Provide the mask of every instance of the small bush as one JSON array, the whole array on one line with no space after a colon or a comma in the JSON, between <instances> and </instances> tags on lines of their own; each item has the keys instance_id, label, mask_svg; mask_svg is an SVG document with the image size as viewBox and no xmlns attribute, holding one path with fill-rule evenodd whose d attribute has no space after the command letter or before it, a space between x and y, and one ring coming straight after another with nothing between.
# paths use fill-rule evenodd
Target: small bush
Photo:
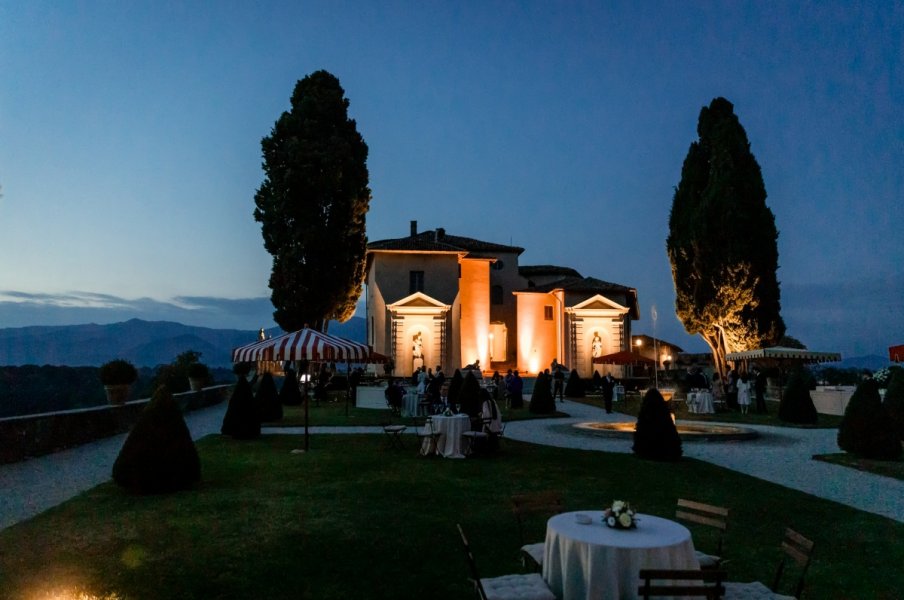
<instances>
[{"instance_id":1,"label":"small bush","mask_svg":"<svg viewBox=\"0 0 904 600\"><path fill-rule=\"evenodd\" d=\"M167 388L159 387L128 436L114 464L112 473L114 482L132 492L142 494L166 493L188 488L200 480L200 461L190 433L177 404Z\"/></svg>"},{"instance_id":2,"label":"small bush","mask_svg":"<svg viewBox=\"0 0 904 600\"><path fill-rule=\"evenodd\" d=\"M658 389L650 388L645 395L638 415L634 437L633 451L639 457L652 460L665 461L678 461L683 453L682 444L667 404Z\"/></svg>"},{"instance_id":3,"label":"small bush","mask_svg":"<svg viewBox=\"0 0 904 600\"><path fill-rule=\"evenodd\" d=\"M123 359L115 359L106 363L100 367L99 374L101 381L103 385L130 385L136 381L138 377L138 372L132 363Z\"/></svg>"},{"instance_id":4,"label":"small bush","mask_svg":"<svg viewBox=\"0 0 904 600\"><path fill-rule=\"evenodd\" d=\"M210 377L210 370L206 364L198 362L195 362L188 365L187 372L189 379L199 379L207 382Z\"/></svg>"},{"instance_id":5,"label":"small bush","mask_svg":"<svg viewBox=\"0 0 904 600\"><path fill-rule=\"evenodd\" d=\"M260 414L254 402L252 386L245 378L239 378L233 390L223 421L221 429L222 434L231 436L236 439L252 439L260 436L261 428Z\"/></svg>"},{"instance_id":6,"label":"small bush","mask_svg":"<svg viewBox=\"0 0 904 600\"><path fill-rule=\"evenodd\" d=\"M288 406L296 406L302 404L302 397L299 388L297 375L294 369L288 368L285 371L285 375L283 384L279 394L280 404Z\"/></svg>"},{"instance_id":7,"label":"small bush","mask_svg":"<svg viewBox=\"0 0 904 600\"><path fill-rule=\"evenodd\" d=\"M904 440L904 369L898 367L894 367L890 369L888 385L884 400L883 405L889 418L892 422L898 434L900 440Z\"/></svg>"},{"instance_id":8,"label":"small bush","mask_svg":"<svg viewBox=\"0 0 904 600\"><path fill-rule=\"evenodd\" d=\"M579 375L576 369L573 369L570 374L564 390L564 395L571 398L583 398L585 395L585 387L584 382Z\"/></svg>"},{"instance_id":9,"label":"small bush","mask_svg":"<svg viewBox=\"0 0 904 600\"><path fill-rule=\"evenodd\" d=\"M464 382L464 378L459 369L456 369L449 383L448 393L447 397L450 404L460 403L458 397Z\"/></svg>"},{"instance_id":10,"label":"small bush","mask_svg":"<svg viewBox=\"0 0 904 600\"><path fill-rule=\"evenodd\" d=\"M556 410L555 401L552 395L550 376L544 372L541 372L536 379L529 405L529 412L539 414L553 414Z\"/></svg>"},{"instance_id":11,"label":"small bush","mask_svg":"<svg viewBox=\"0 0 904 600\"><path fill-rule=\"evenodd\" d=\"M255 398L262 422L266 422L281 421L283 417L283 410L272 374L268 372L262 376Z\"/></svg>"},{"instance_id":12,"label":"small bush","mask_svg":"<svg viewBox=\"0 0 904 600\"><path fill-rule=\"evenodd\" d=\"M881 402L877 383L871 378L860 383L849 401L838 432L837 441L840 448L859 457L883 460L897 460L902 452L899 437Z\"/></svg>"},{"instance_id":13,"label":"small bush","mask_svg":"<svg viewBox=\"0 0 904 600\"><path fill-rule=\"evenodd\" d=\"M472 371L468 371L467 375L464 379L458 394L456 403L460 405L460 411L468 415L473 418L480 417L482 405L480 393L481 391L480 385Z\"/></svg>"},{"instance_id":14,"label":"small bush","mask_svg":"<svg viewBox=\"0 0 904 600\"><path fill-rule=\"evenodd\" d=\"M797 369L791 373L786 387L783 392L778 415L781 421L798 424L816 424L818 415L810 394L810 387L811 375L802 369Z\"/></svg>"}]
</instances>

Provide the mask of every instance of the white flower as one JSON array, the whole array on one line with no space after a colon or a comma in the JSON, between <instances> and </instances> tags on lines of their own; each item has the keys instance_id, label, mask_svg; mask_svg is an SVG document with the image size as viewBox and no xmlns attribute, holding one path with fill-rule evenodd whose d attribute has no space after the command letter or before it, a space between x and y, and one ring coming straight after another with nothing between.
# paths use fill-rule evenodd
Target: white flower
<instances>
[{"instance_id":1,"label":"white flower","mask_svg":"<svg viewBox=\"0 0 904 600\"><path fill-rule=\"evenodd\" d=\"M612 508L613 511L617 513L621 512L625 507L625 503L624 501L616 500L617 501L613 501Z\"/></svg>"},{"instance_id":2,"label":"white flower","mask_svg":"<svg viewBox=\"0 0 904 600\"><path fill-rule=\"evenodd\" d=\"M619 517L619 522L621 526L627 528L631 526L632 522L632 518L630 514L626 513L622 513Z\"/></svg>"},{"instance_id":3,"label":"white flower","mask_svg":"<svg viewBox=\"0 0 904 600\"><path fill-rule=\"evenodd\" d=\"M616 523L616 520L614 516L609 516L606 520L607 525L610 527L614 527Z\"/></svg>"}]
</instances>

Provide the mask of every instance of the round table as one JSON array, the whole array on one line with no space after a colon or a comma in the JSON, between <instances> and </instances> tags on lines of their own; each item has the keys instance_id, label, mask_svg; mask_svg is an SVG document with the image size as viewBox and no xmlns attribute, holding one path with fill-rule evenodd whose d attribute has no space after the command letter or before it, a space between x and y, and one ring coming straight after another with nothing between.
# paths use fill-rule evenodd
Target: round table
<instances>
[{"instance_id":1,"label":"round table","mask_svg":"<svg viewBox=\"0 0 904 600\"><path fill-rule=\"evenodd\" d=\"M465 458L461 451L461 434L470 429L471 425L469 416L465 414L451 415L453 416L435 415L432 418L433 431L439 435L436 442L437 454L447 458Z\"/></svg>"},{"instance_id":2,"label":"round table","mask_svg":"<svg viewBox=\"0 0 904 600\"><path fill-rule=\"evenodd\" d=\"M702 391L698 392L689 392L687 403L690 412L701 414L713 414L715 411L713 401L713 395L709 392Z\"/></svg>"},{"instance_id":3,"label":"round table","mask_svg":"<svg viewBox=\"0 0 904 600\"><path fill-rule=\"evenodd\" d=\"M579 511L559 514L549 519L547 526L543 575L556 597L563 600L620 599L635 599L640 581L638 575L641 568L674 569L700 569L689 530L676 522L650 515L638 514L637 528L626 530L610 528L602 523L602 511ZM576 514L588 515L592 520L590 524L581 524L576 521Z\"/></svg>"}]
</instances>

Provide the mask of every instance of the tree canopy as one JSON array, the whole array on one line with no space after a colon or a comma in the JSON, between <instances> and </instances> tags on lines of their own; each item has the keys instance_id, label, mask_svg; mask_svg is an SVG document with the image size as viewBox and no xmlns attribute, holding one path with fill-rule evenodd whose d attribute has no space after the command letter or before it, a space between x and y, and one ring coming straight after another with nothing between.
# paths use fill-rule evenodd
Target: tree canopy
<instances>
[{"instance_id":1,"label":"tree canopy","mask_svg":"<svg viewBox=\"0 0 904 600\"><path fill-rule=\"evenodd\" d=\"M751 151L747 136L728 99L716 98L700 112L697 128L699 139L691 144L683 165L681 179L674 193L669 222L668 251L676 293L676 313L689 334L700 334L711 348L717 369L724 374L726 353L776 344L786 330L780 314L780 291L776 273L778 268L777 232L773 214L766 204L766 192L759 165Z\"/></svg>"},{"instance_id":2,"label":"tree canopy","mask_svg":"<svg viewBox=\"0 0 904 600\"><path fill-rule=\"evenodd\" d=\"M322 69L297 82L291 98L291 109L280 116L269 135L261 141L265 179L255 195L254 219L261 223L264 246L273 257L270 285L275 321L286 331L298 330L307 325L323 331L329 319L344 321L353 315L363 282L367 239L365 221L370 199L369 176L366 164L368 149L353 120L348 117L348 102L338 79Z\"/></svg>"}]
</instances>

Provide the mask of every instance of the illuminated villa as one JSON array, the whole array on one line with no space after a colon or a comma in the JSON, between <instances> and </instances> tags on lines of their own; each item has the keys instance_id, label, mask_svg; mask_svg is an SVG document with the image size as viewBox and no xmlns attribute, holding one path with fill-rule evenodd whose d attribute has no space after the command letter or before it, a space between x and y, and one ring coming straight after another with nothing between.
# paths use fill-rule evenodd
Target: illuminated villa
<instances>
[{"instance_id":1,"label":"illuminated villa","mask_svg":"<svg viewBox=\"0 0 904 600\"><path fill-rule=\"evenodd\" d=\"M593 375L592 357L630 349L631 321L639 319L636 289L583 276L571 268L551 266L519 266L518 261L523 248L450 235L441 228L418 233L416 221L411 221L410 236L368 243L366 283L367 338L375 350L393 358L396 375L410 375L417 367L442 365L447 374L477 360L483 370L519 369L522 373L535 374L555 361L577 369L582 377Z\"/></svg>"}]
</instances>

